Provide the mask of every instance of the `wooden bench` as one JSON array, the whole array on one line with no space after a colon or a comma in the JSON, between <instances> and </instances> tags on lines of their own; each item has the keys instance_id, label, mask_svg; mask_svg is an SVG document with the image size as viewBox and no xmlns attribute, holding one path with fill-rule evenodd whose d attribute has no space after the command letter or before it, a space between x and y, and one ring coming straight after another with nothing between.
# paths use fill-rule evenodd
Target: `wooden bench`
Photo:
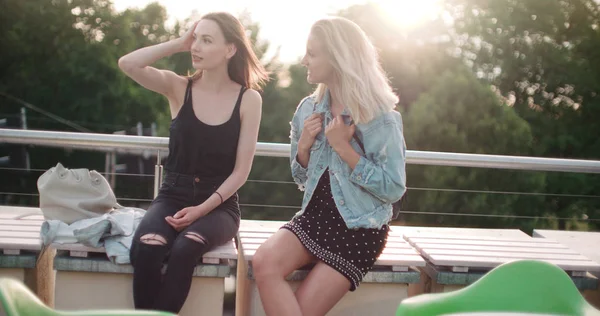
<instances>
[{"instance_id":1,"label":"wooden bench","mask_svg":"<svg viewBox=\"0 0 600 316\"><path fill-rule=\"evenodd\" d=\"M43 217L39 208L11 206L0 206L0 247L3 251L0 255L0 277L10 277L23 282L48 306L52 307L54 299L54 274L52 270L52 260L55 252L50 249L40 257L41 244L39 236L40 228L43 221Z\"/></svg>"},{"instance_id":2,"label":"wooden bench","mask_svg":"<svg viewBox=\"0 0 600 316\"><path fill-rule=\"evenodd\" d=\"M103 248L91 248L76 244L56 244L57 255L54 261L54 267L56 271L56 291L55 304L57 309L69 310L110 308L127 309L133 308L133 295L132 291L133 269L131 265L122 265L114 264L108 260ZM196 267L188 298L179 315L223 315L224 289L225 278L231 276L231 265L229 261L237 259L237 251L232 241L209 252L203 257L203 262Z\"/></svg>"},{"instance_id":3,"label":"wooden bench","mask_svg":"<svg viewBox=\"0 0 600 316\"><path fill-rule=\"evenodd\" d=\"M354 292L349 292L332 310L328 315L393 315L401 300L409 296L409 285L418 284L420 279L420 273L415 267L425 267L425 261L412 247L405 242L395 226L391 228L386 247L377 261L373 270L366 275L358 289ZM242 220L238 239L239 257L238 261L236 301L236 315L265 315L252 273L251 264L253 256L260 245L280 228L285 222L273 221ZM295 290L310 271L300 270L292 273L286 278Z\"/></svg>"},{"instance_id":4,"label":"wooden bench","mask_svg":"<svg viewBox=\"0 0 600 316\"><path fill-rule=\"evenodd\" d=\"M120 308L125 309L133 308L132 283L132 265L120 265L111 263L106 256L104 248L92 248L79 244L54 244L46 251L47 259L45 278L52 278L38 283L49 285L47 290L51 295L51 302L44 302L49 305L64 310ZM225 278L231 276L231 260L237 260L237 251L233 240L228 244L218 247L204 255L201 263L196 267L190 293L180 315L223 315L224 287ZM39 251L41 247L40 230L44 219L39 208L7 207L3 205L0 209L0 243L4 244L2 249L6 254L0 257L0 263L9 262L14 266L14 261L26 266L19 269L33 269L37 256L24 251ZM0 275L11 276L21 280L27 279L27 275L17 269L0 269ZM42 278L41 273L37 271L38 279ZM34 215L22 216L26 214Z\"/></svg>"},{"instance_id":5,"label":"wooden bench","mask_svg":"<svg viewBox=\"0 0 600 316\"><path fill-rule=\"evenodd\" d=\"M404 233L404 237L410 244L416 248L427 261L425 271L431 280L425 292L446 292L461 288L475 281L491 269L505 262L522 259L529 259L546 261L557 265L569 273L580 290L595 288L596 280L586 277L587 271L600 271L600 265L577 252L555 241L532 238L523 232L515 230L465 229L443 230L431 228L424 230L409 230Z\"/></svg>"},{"instance_id":6,"label":"wooden bench","mask_svg":"<svg viewBox=\"0 0 600 316\"><path fill-rule=\"evenodd\" d=\"M536 230L533 231L533 237L550 239L558 242L587 257L597 263L600 263L600 232L567 231L551 230ZM598 286L593 289L587 289L583 291L583 295L591 304L600 309L600 289ZM600 272L596 271L589 271L596 279L600 277Z\"/></svg>"}]
</instances>

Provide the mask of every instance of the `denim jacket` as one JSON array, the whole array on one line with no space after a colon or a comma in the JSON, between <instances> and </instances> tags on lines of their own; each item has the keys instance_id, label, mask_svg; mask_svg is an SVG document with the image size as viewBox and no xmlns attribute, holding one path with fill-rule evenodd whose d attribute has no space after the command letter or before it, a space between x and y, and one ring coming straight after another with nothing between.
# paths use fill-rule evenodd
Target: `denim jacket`
<instances>
[{"instance_id":1,"label":"denim jacket","mask_svg":"<svg viewBox=\"0 0 600 316\"><path fill-rule=\"evenodd\" d=\"M290 157L291 171L294 180L304 192L302 207L296 216L303 213L314 192L322 174L328 167L330 178L332 195L338 209L348 228L352 229L365 228L380 228L388 223L392 216L392 204L400 199L406 190L405 155L406 147L403 135L403 127L401 115L395 111L384 113L364 124L356 124L356 134L364 145L365 153L353 137L350 144L361 157L354 170L347 165L329 144L324 133L326 125L333 119L329 104L330 96L328 91L317 105L314 96L309 96L300 102L291 122L291 153ZM310 156L307 168L303 168L297 161L298 142L303 129L304 122L313 112L324 113L322 130L316 137L310 151ZM341 115L347 125L352 121L346 108Z\"/></svg>"}]
</instances>

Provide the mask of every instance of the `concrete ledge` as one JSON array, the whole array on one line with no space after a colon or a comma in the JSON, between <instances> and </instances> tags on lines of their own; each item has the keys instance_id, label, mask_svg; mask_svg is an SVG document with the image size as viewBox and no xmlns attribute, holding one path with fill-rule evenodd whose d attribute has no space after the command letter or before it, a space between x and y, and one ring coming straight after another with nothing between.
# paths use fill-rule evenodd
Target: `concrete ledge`
<instances>
[{"instance_id":1,"label":"concrete ledge","mask_svg":"<svg viewBox=\"0 0 600 316\"><path fill-rule=\"evenodd\" d=\"M453 272L443 267L438 267L428 263L423 269L436 285L468 285L474 282L491 270L471 270L465 273L459 272ZM599 280L590 274L585 277L571 277L571 278L576 286L580 291L597 289Z\"/></svg>"},{"instance_id":2,"label":"concrete ledge","mask_svg":"<svg viewBox=\"0 0 600 316\"><path fill-rule=\"evenodd\" d=\"M22 254L20 255L0 255L0 268L18 268L31 269L35 268L38 255L34 254Z\"/></svg>"},{"instance_id":3,"label":"concrete ledge","mask_svg":"<svg viewBox=\"0 0 600 316\"><path fill-rule=\"evenodd\" d=\"M54 262L54 269L58 271L81 272L108 273L133 274L133 267L130 265L122 265L114 264L107 259L99 257L83 258L71 257L65 254L60 254L55 257ZM231 276L231 266L224 264L199 264L195 270L193 276L198 277L210 277L225 278Z\"/></svg>"}]
</instances>

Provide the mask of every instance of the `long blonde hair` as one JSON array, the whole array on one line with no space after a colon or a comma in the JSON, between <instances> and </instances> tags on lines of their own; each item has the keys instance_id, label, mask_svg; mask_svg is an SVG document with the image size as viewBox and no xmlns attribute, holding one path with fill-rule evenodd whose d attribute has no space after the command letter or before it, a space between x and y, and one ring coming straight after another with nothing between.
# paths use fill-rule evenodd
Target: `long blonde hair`
<instances>
[{"instance_id":1,"label":"long blonde hair","mask_svg":"<svg viewBox=\"0 0 600 316\"><path fill-rule=\"evenodd\" d=\"M339 88L333 96L348 108L355 123L364 123L368 122L382 113L392 111L399 100L397 95L393 92L388 79L380 64L377 51L362 29L355 23L347 19L339 17L329 17L318 21L311 27L311 34L321 41L329 57ZM327 85L320 83L314 93L318 103L322 100L327 90Z\"/></svg>"}]
</instances>

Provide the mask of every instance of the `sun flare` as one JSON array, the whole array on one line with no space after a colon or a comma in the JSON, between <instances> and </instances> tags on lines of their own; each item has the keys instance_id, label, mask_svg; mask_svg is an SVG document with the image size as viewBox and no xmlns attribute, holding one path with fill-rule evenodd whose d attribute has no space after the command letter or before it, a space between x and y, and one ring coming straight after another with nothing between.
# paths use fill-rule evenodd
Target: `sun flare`
<instances>
[{"instance_id":1,"label":"sun flare","mask_svg":"<svg viewBox=\"0 0 600 316\"><path fill-rule=\"evenodd\" d=\"M397 25L404 27L412 27L425 22L433 17L441 11L441 0L378 0L373 2L378 5Z\"/></svg>"}]
</instances>

